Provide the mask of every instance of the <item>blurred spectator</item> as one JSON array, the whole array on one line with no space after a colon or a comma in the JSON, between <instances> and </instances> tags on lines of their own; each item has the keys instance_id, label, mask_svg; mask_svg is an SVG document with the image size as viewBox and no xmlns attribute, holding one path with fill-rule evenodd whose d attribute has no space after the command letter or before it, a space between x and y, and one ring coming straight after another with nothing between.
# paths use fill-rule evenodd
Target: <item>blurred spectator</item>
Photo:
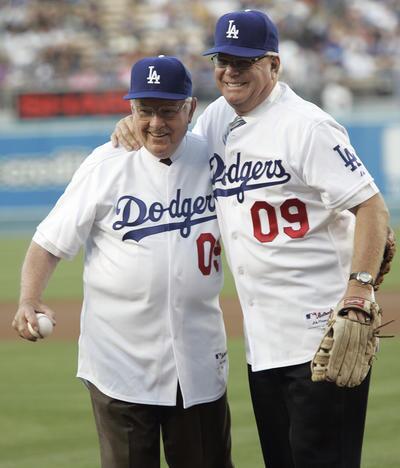
<instances>
[{"instance_id":1,"label":"blurred spectator","mask_svg":"<svg viewBox=\"0 0 400 468\"><path fill-rule=\"evenodd\" d=\"M321 103L323 107L327 112L332 114L336 116L343 113L347 113L351 111L353 107L353 95L349 88L348 88L339 82L330 82L325 84L321 94Z\"/></svg>"},{"instance_id":2,"label":"blurred spectator","mask_svg":"<svg viewBox=\"0 0 400 468\"><path fill-rule=\"evenodd\" d=\"M280 30L284 80L303 96L320 104L331 106L335 95L341 107L348 106L359 96L372 95L399 96L400 44L400 0L253 0L173 0L115 0L111 2L104 0L0 0L0 104L13 101L4 96L23 91L69 91L108 89L125 89L129 79L129 70L131 62L145 55L170 54L179 56L193 72L196 94L204 99L211 99L217 95L208 58L201 57L201 53L212 41L212 32L216 19L224 12L242 8L254 8L266 11L278 25Z\"/></svg>"}]
</instances>

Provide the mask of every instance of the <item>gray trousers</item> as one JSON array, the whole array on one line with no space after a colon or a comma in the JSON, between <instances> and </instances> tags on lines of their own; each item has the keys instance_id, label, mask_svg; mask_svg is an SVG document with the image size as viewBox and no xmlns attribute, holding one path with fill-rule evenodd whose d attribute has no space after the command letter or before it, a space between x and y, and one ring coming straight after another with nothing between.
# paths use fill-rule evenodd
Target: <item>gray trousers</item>
<instances>
[{"instance_id":1,"label":"gray trousers","mask_svg":"<svg viewBox=\"0 0 400 468\"><path fill-rule=\"evenodd\" d=\"M110 398L98 390L93 384L88 383L100 444L101 464L102 468L160 468L160 431L162 435L166 462L170 468L233 468L231 456L230 415L226 394L216 401L198 405L185 409L183 408L181 392L178 386L177 406L162 406L130 403Z\"/></svg>"}]
</instances>

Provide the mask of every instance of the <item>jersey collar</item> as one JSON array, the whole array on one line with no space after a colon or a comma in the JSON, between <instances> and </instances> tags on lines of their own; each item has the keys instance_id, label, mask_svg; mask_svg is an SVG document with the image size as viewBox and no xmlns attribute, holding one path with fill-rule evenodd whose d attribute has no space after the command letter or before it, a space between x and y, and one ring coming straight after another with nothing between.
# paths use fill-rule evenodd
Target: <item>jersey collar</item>
<instances>
[{"instance_id":1,"label":"jersey collar","mask_svg":"<svg viewBox=\"0 0 400 468\"><path fill-rule=\"evenodd\" d=\"M267 111L268 108L272 106L275 102L279 100L283 93L285 88L283 83L277 82L269 95L266 99L250 112L242 117L248 122L252 121L252 119L258 118Z\"/></svg>"}]
</instances>

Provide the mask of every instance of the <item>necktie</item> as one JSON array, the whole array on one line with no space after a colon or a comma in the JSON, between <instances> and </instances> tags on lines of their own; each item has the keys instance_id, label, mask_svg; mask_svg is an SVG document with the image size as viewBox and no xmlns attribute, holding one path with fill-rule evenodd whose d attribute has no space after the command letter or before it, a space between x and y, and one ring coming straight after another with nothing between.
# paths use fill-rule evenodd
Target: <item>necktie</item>
<instances>
[{"instance_id":1,"label":"necktie","mask_svg":"<svg viewBox=\"0 0 400 468\"><path fill-rule=\"evenodd\" d=\"M246 122L241 116L236 116L234 120L233 121L229 123L228 127L224 135L223 136L223 143L226 144L227 138L230 133L235 129L247 123Z\"/></svg>"},{"instance_id":2,"label":"necktie","mask_svg":"<svg viewBox=\"0 0 400 468\"><path fill-rule=\"evenodd\" d=\"M165 159L160 159L160 162L168 166L170 166L172 164L172 160L169 158L163 158Z\"/></svg>"}]
</instances>

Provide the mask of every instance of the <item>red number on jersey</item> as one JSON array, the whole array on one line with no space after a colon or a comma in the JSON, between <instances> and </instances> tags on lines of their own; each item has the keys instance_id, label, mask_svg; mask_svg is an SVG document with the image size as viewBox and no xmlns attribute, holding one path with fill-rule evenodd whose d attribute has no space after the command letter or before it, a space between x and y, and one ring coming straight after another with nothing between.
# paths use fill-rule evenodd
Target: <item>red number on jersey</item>
<instances>
[{"instance_id":1,"label":"red number on jersey","mask_svg":"<svg viewBox=\"0 0 400 468\"><path fill-rule=\"evenodd\" d=\"M256 201L251 208L251 214L253 225L253 229L254 235L259 241L264 243L273 241L277 236L279 232L278 220L275 208L265 201ZM297 229L290 226L283 227L284 234L292 238L301 238L309 231L309 225L306 206L303 202L297 199L288 199L280 207L280 213L282 218L292 224L298 224ZM268 226L268 231L263 230L263 220ZM266 212L266 217L261 216Z\"/></svg>"},{"instance_id":2,"label":"red number on jersey","mask_svg":"<svg viewBox=\"0 0 400 468\"><path fill-rule=\"evenodd\" d=\"M254 235L260 242L271 242L277 237L278 233L278 225L276 213L274 207L264 201L258 201L253 204L251 210L251 214L253 223L253 227ZM269 226L269 232L267 233L263 232L261 224L261 212L266 212Z\"/></svg>"},{"instance_id":3,"label":"red number on jersey","mask_svg":"<svg viewBox=\"0 0 400 468\"><path fill-rule=\"evenodd\" d=\"M294 238L299 238L303 237L309 230L309 225L306 207L305 203L297 199L288 199L281 205L280 210L281 214L284 219L292 224L297 222L299 225L297 230L292 227L284 227L283 230L289 237Z\"/></svg>"},{"instance_id":4,"label":"red number on jersey","mask_svg":"<svg viewBox=\"0 0 400 468\"><path fill-rule=\"evenodd\" d=\"M196 239L198 254L198 266L203 275L207 276L211 274L212 265L218 273L220 266L219 259L214 257L219 257L221 253L221 248L219 240L216 240L212 233L203 233Z\"/></svg>"}]
</instances>

